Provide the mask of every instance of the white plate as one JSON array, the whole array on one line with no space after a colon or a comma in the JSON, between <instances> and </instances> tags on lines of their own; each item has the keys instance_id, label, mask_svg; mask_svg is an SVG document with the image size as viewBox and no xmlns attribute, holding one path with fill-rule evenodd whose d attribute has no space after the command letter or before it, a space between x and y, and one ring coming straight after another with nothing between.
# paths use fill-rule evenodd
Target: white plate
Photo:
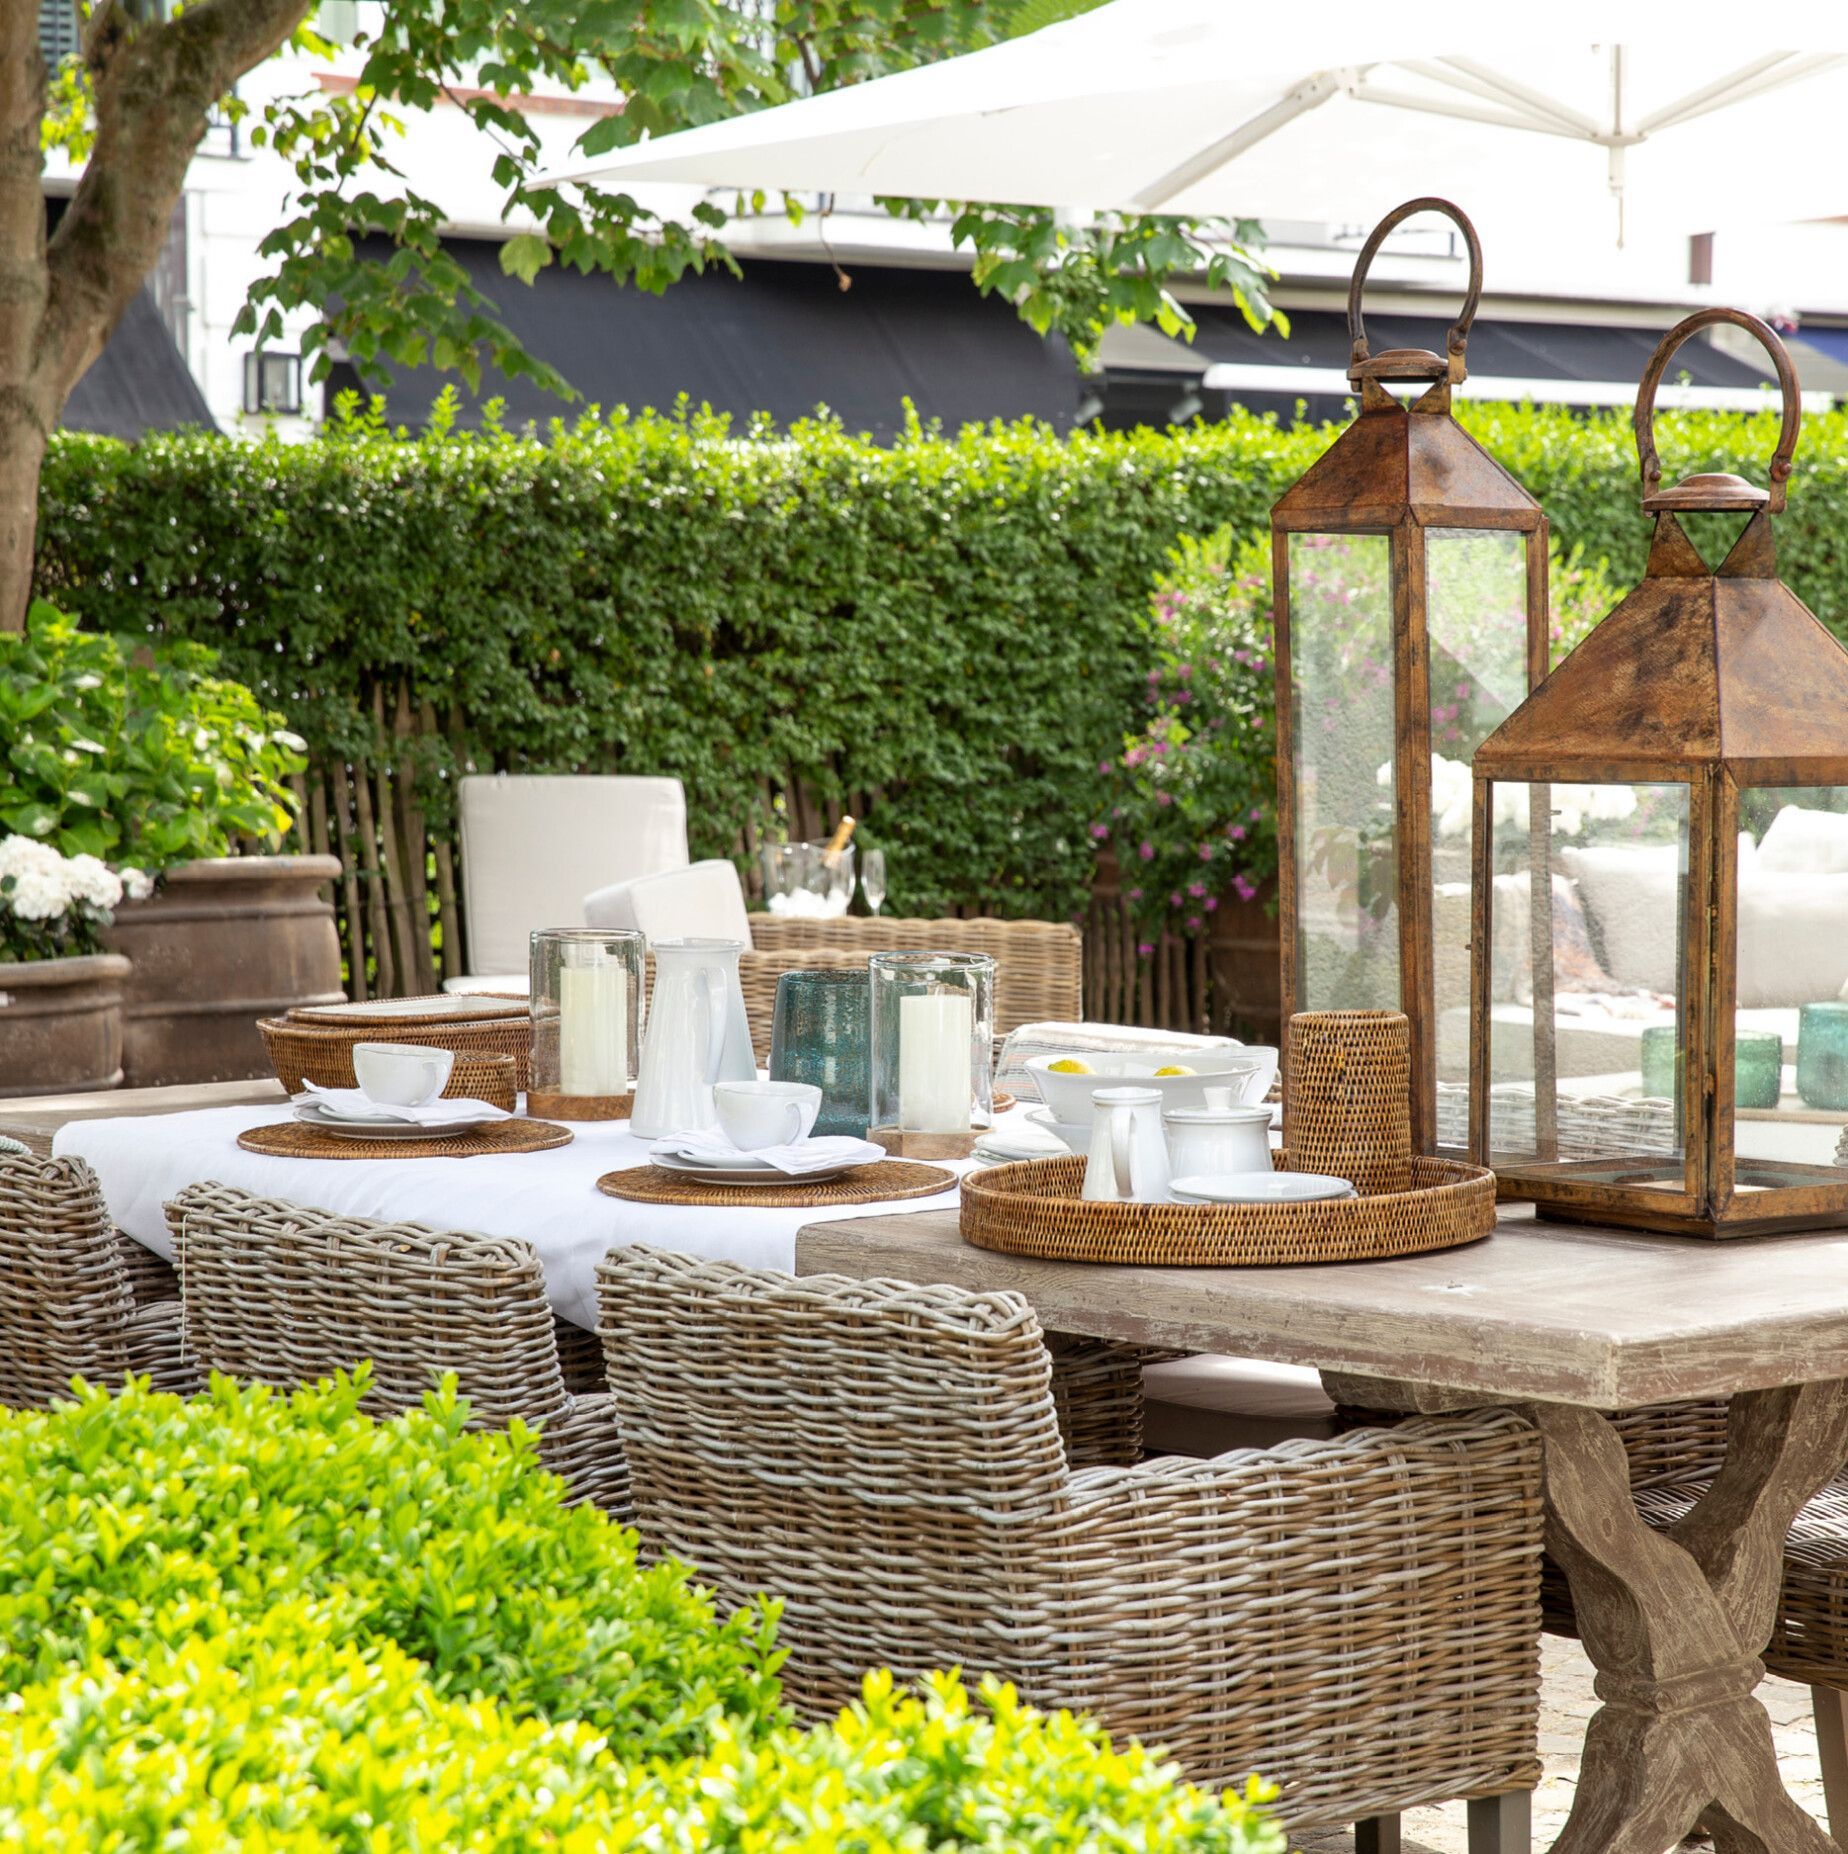
<instances>
[{"instance_id":1,"label":"white plate","mask_svg":"<svg viewBox=\"0 0 1848 1854\"><path fill-rule=\"evenodd\" d=\"M740 1161L733 1165L702 1164L675 1156L653 1156L649 1162L665 1170L705 1182L756 1185L821 1183L831 1181L862 1165L878 1161L854 1161L821 1170L795 1174L786 1173L763 1161Z\"/></svg>"},{"instance_id":2,"label":"white plate","mask_svg":"<svg viewBox=\"0 0 1848 1854\"><path fill-rule=\"evenodd\" d=\"M527 999L500 998L479 994L444 994L433 997L391 999L296 1007L291 1018L298 1023L385 1023L402 1019L480 1021L528 1015L531 1007Z\"/></svg>"},{"instance_id":3,"label":"white plate","mask_svg":"<svg viewBox=\"0 0 1848 1854\"><path fill-rule=\"evenodd\" d=\"M1348 1180L1330 1175L1284 1172L1259 1172L1188 1176L1171 1181L1170 1190L1181 1201L1227 1204L1287 1204L1338 1201L1359 1195Z\"/></svg>"},{"instance_id":4,"label":"white plate","mask_svg":"<svg viewBox=\"0 0 1848 1854\"><path fill-rule=\"evenodd\" d=\"M297 1108L294 1117L302 1122L342 1136L360 1139L413 1140L424 1138L445 1138L471 1132L498 1123L502 1116L485 1117L449 1122L434 1126L421 1126L400 1120L362 1121L324 1114L311 1106Z\"/></svg>"}]
</instances>

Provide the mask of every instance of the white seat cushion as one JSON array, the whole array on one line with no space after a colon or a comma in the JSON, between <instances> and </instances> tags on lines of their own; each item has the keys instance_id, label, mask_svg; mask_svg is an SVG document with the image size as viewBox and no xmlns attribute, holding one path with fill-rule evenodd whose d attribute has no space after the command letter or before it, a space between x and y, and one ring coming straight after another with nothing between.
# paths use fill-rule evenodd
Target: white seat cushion
<instances>
[{"instance_id":1,"label":"white seat cushion","mask_svg":"<svg viewBox=\"0 0 1848 1854\"><path fill-rule=\"evenodd\" d=\"M1766 829L1759 851L1760 865L1766 872L1796 874L1834 874L1848 872L1848 815L1786 804Z\"/></svg>"},{"instance_id":2,"label":"white seat cushion","mask_svg":"<svg viewBox=\"0 0 1848 1854\"><path fill-rule=\"evenodd\" d=\"M495 775L467 775L458 784L458 805L470 975L526 971L535 929L574 926L581 921L581 900L588 887L687 866L685 793L678 779L623 776Z\"/></svg>"},{"instance_id":3,"label":"white seat cushion","mask_svg":"<svg viewBox=\"0 0 1848 1854\"><path fill-rule=\"evenodd\" d=\"M650 942L696 937L738 940L749 949L751 937L743 889L734 865L724 859L707 859L685 868L607 886L586 896L581 904L586 925L607 930L637 930Z\"/></svg>"},{"instance_id":4,"label":"white seat cushion","mask_svg":"<svg viewBox=\"0 0 1848 1854\"><path fill-rule=\"evenodd\" d=\"M1150 1451L1207 1458L1241 1447L1265 1448L1298 1437L1324 1438L1335 1434L1335 1409L1314 1369L1207 1353L1144 1367L1144 1443Z\"/></svg>"}]
</instances>

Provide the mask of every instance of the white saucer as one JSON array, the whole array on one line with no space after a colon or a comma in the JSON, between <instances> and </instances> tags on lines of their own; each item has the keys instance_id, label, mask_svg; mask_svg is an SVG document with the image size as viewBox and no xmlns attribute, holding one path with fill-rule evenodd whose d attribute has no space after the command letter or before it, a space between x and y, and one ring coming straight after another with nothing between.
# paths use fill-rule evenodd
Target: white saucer
<instances>
[{"instance_id":1,"label":"white saucer","mask_svg":"<svg viewBox=\"0 0 1848 1854\"><path fill-rule=\"evenodd\" d=\"M1330 1175L1287 1172L1254 1172L1211 1175L1192 1175L1171 1181L1170 1190L1181 1201L1224 1204L1294 1204L1339 1201L1359 1195L1348 1180Z\"/></svg>"},{"instance_id":2,"label":"white saucer","mask_svg":"<svg viewBox=\"0 0 1848 1854\"><path fill-rule=\"evenodd\" d=\"M475 1131L498 1122L502 1116L484 1117L447 1122L432 1126L422 1126L396 1119L359 1120L349 1116L325 1113L313 1104L296 1108L294 1117L301 1122L341 1136L359 1139L408 1140L450 1137Z\"/></svg>"},{"instance_id":3,"label":"white saucer","mask_svg":"<svg viewBox=\"0 0 1848 1854\"><path fill-rule=\"evenodd\" d=\"M706 1182L749 1185L806 1184L832 1181L864 1164L878 1162L873 1160L852 1161L826 1169L795 1174L785 1172L761 1160L752 1160L742 1156L736 1163L725 1165L704 1164L669 1155L651 1156L649 1162L662 1169Z\"/></svg>"}]
</instances>

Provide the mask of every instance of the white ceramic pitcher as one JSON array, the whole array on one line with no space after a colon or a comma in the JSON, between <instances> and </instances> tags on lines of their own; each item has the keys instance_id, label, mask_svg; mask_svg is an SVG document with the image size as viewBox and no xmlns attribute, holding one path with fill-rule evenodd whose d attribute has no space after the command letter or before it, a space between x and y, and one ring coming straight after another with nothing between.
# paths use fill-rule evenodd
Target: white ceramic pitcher
<instances>
[{"instance_id":1,"label":"white ceramic pitcher","mask_svg":"<svg viewBox=\"0 0 1848 1854\"><path fill-rule=\"evenodd\" d=\"M654 942L655 975L630 1123L632 1133L648 1138L709 1129L718 1124L713 1085L722 1080L754 1080L756 1067L739 974L741 942L716 939L685 939Z\"/></svg>"},{"instance_id":2,"label":"white ceramic pitcher","mask_svg":"<svg viewBox=\"0 0 1848 1854\"><path fill-rule=\"evenodd\" d=\"M1157 1089L1126 1086L1100 1089L1093 1093L1092 1139L1081 1194L1086 1200L1156 1202L1167 1200L1170 1171L1161 1115L1161 1093Z\"/></svg>"}]
</instances>

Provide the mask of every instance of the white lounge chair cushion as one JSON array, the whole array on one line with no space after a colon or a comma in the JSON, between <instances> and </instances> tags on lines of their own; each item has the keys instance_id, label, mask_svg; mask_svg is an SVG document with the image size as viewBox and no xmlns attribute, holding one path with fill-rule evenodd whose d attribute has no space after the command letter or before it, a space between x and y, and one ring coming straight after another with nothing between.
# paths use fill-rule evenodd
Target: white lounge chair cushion
<instances>
[{"instance_id":1,"label":"white lounge chair cushion","mask_svg":"<svg viewBox=\"0 0 1848 1854\"><path fill-rule=\"evenodd\" d=\"M467 919L469 975L523 972L529 967L530 933L539 928L573 926L581 920L581 899L588 886L687 866L685 796L678 779L628 776L496 775L464 776L458 786L458 816Z\"/></svg>"},{"instance_id":2,"label":"white lounge chair cushion","mask_svg":"<svg viewBox=\"0 0 1848 1854\"><path fill-rule=\"evenodd\" d=\"M743 888L734 865L725 859L707 859L680 869L609 885L584 897L582 905L585 925L606 930L640 930L652 946L656 941L695 937L735 940L750 948L751 936Z\"/></svg>"}]
</instances>

